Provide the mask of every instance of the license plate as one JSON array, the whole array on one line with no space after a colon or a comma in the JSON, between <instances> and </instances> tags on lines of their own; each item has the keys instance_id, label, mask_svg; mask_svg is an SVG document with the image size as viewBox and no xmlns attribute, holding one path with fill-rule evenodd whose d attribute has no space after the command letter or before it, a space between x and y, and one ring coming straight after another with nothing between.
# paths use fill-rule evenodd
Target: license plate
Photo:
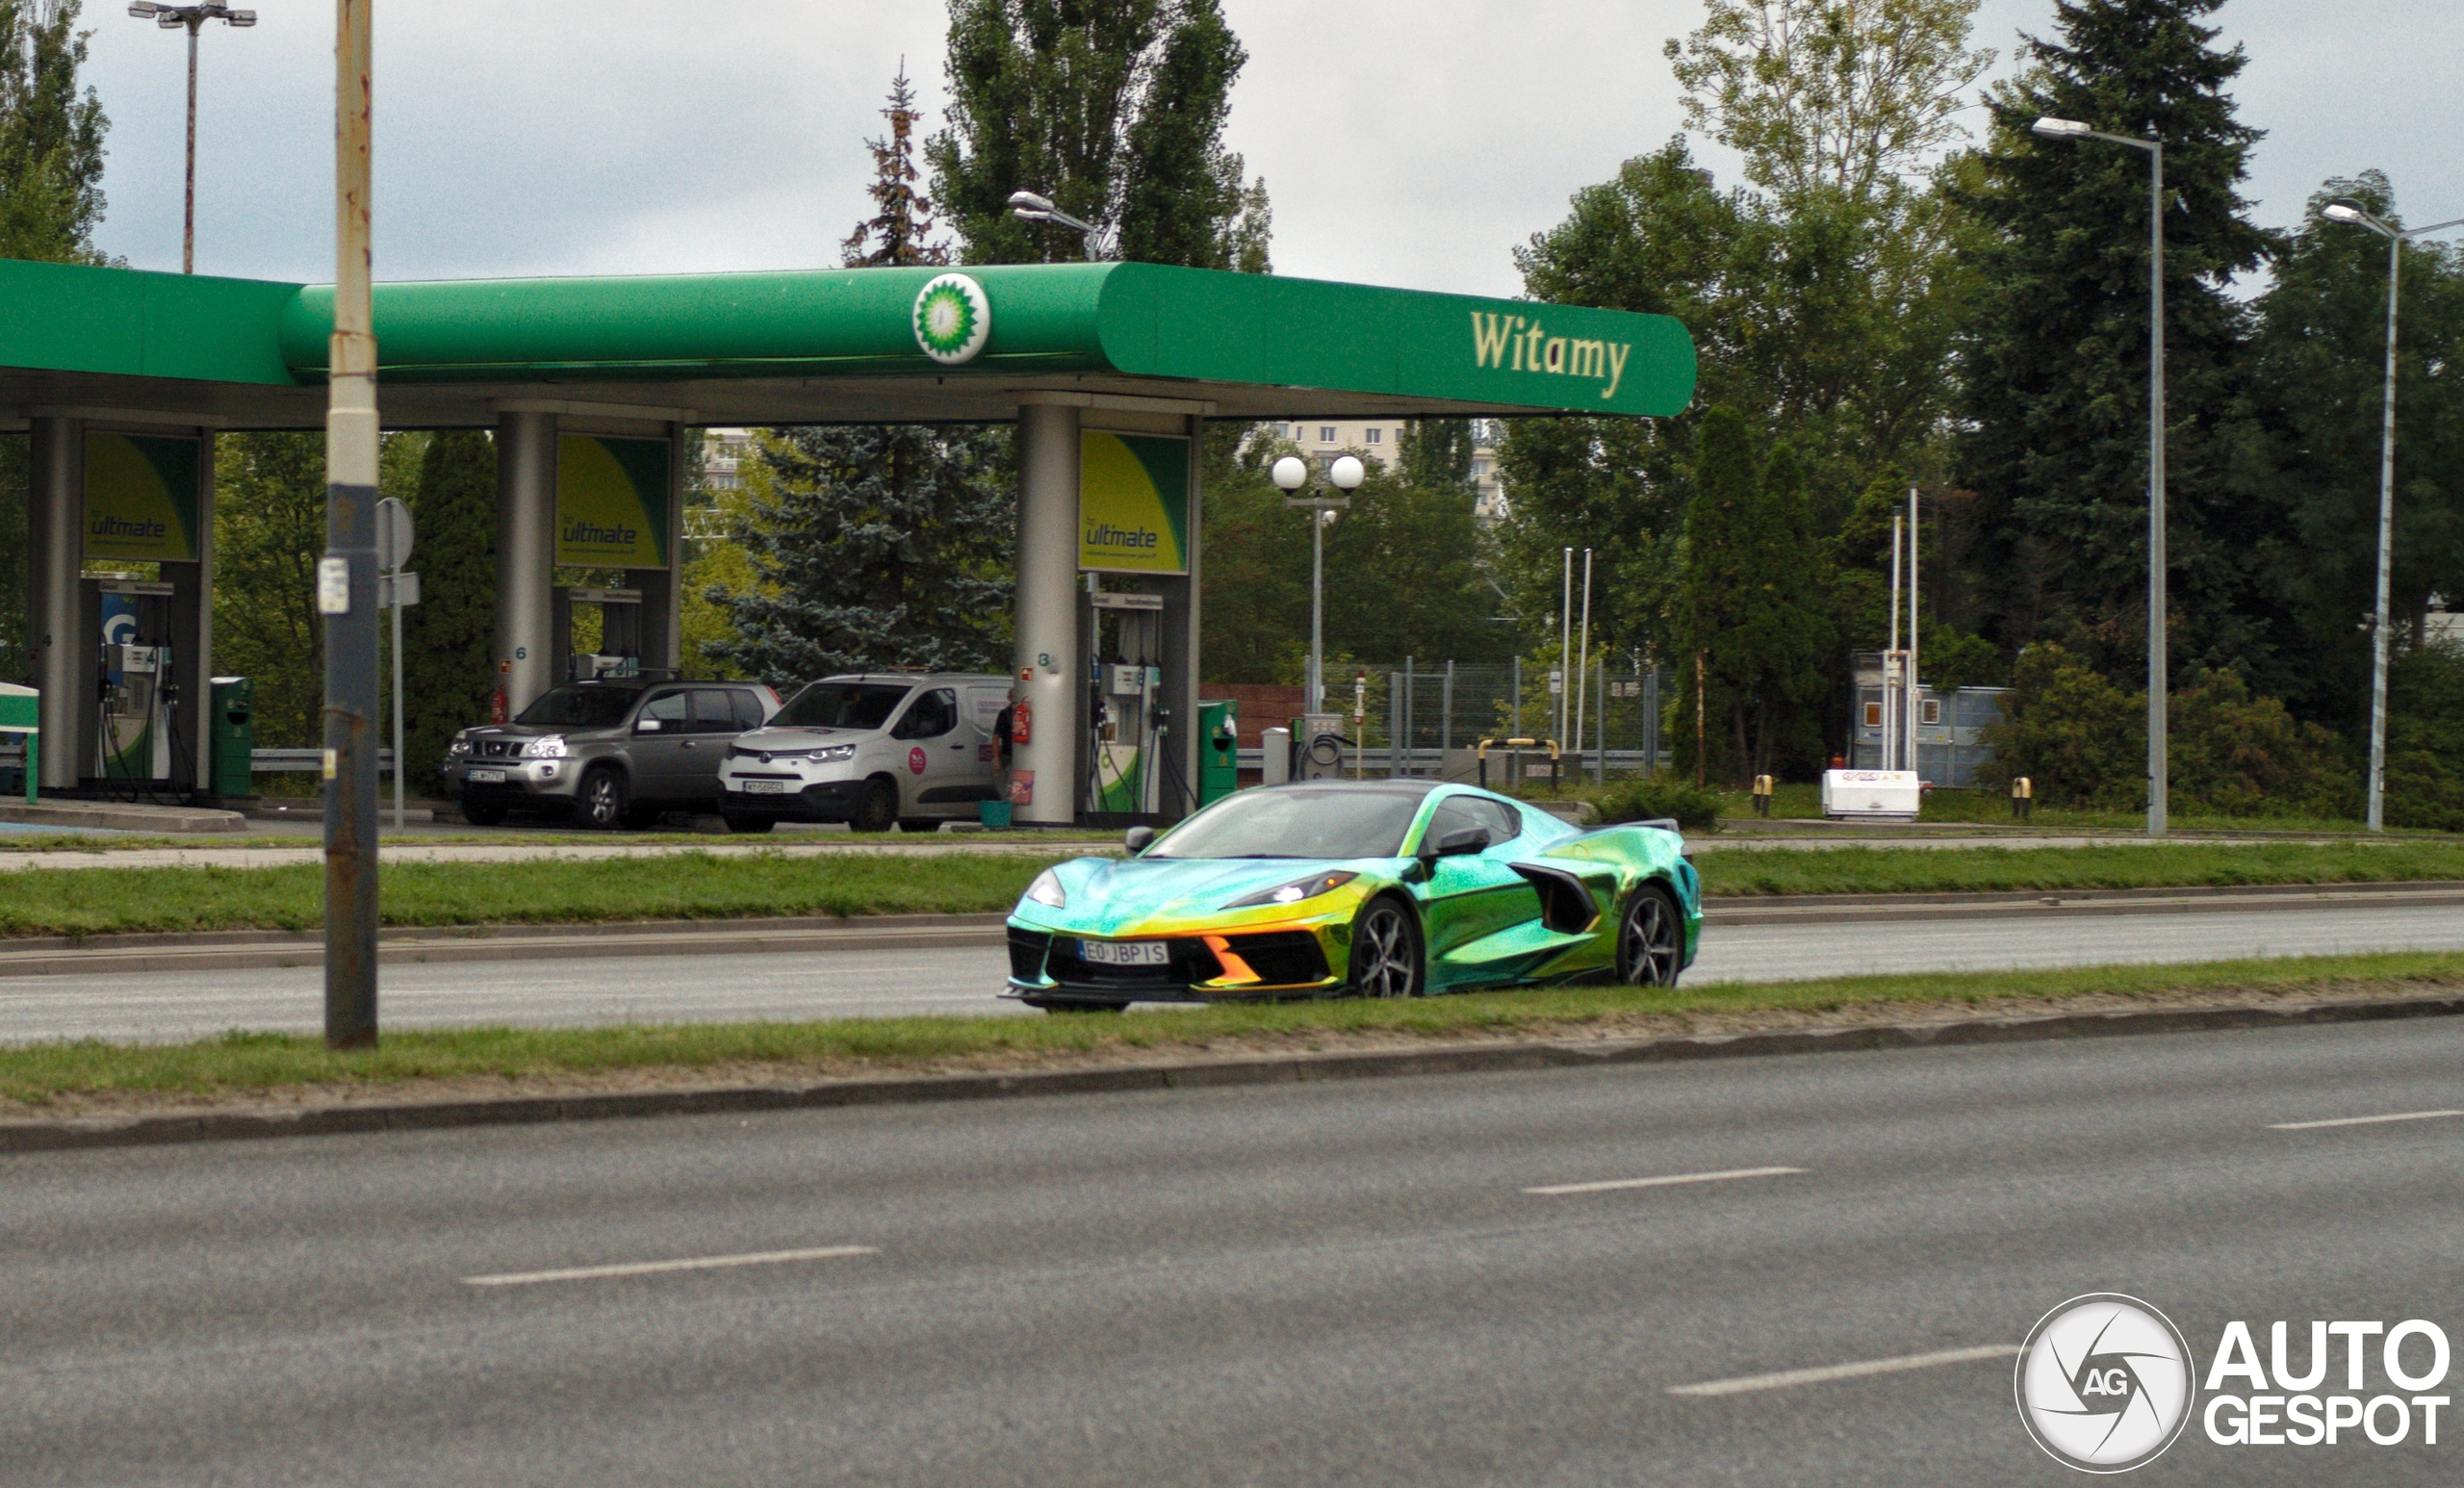
<instances>
[{"instance_id":1,"label":"license plate","mask_svg":"<svg viewBox=\"0 0 2464 1488\"><path fill-rule=\"evenodd\" d=\"M1169 964L1168 944L1162 941L1113 942L1087 940L1081 942L1081 958L1090 963L1133 966L1142 965L1163 966Z\"/></svg>"},{"instance_id":2,"label":"license plate","mask_svg":"<svg viewBox=\"0 0 2464 1488\"><path fill-rule=\"evenodd\" d=\"M748 780L741 782L744 794L782 795L789 793L790 782L766 780Z\"/></svg>"},{"instance_id":3,"label":"license plate","mask_svg":"<svg viewBox=\"0 0 2464 1488\"><path fill-rule=\"evenodd\" d=\"M506 771L500 769L472 769L467 772L466 781L472 783L502 783L507 780Z\"/></svg>"}]
</instances>

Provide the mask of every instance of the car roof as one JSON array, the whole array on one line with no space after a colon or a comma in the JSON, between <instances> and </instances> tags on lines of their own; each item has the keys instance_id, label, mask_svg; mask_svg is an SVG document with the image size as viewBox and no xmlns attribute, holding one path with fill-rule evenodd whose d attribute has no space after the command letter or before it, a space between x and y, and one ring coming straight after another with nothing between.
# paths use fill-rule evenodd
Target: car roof
<instances>
[{"instance_id":1,"label":"car roof","mask_svg":"<svg viewBox=\"0 0 2464 1488\"><path fill-rule=\"evenodd\" d=\"M873 682L913 685L930 682L940 683L977 683L1007 686L1010 680L1007 675L908 672L893 671L835 674L816 680L808 685L824 682Z\"/></svg>"}]
</instances>

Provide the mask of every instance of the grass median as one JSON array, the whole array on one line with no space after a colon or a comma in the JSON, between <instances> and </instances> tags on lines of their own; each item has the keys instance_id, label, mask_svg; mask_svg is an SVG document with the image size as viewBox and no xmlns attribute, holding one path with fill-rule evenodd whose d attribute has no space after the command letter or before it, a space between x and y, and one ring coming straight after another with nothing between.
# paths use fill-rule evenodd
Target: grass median
<instances>
[{"instance_id":1,"label":"grass median","mask_svg":"<svg viewBox=\"0 0 2464 1488\"><path fill-rule=\"evenodd\" d=\"M316 1038L240 1033L182 1045L121 1045L90 1040L0 1049L0 1114L24 1116L218 1103L289 1102L757 1083L920 1072L1058 1067L1180 1056L1222 1057L1444 1040L1617 1037L1967 1015L2429 995L2464 991L2464 954L2403 954L1680 987L1674 989L1578 988L1394 1001L1343 1001L1140 1012L1122 1015L995 1015L542 1030L501 1029L389 1034L376 1051L332 1053Z\"/></svg>"},{"instance_id":2,"label":"grass median","mask_svg":"<svg viewBox=\"0 0 2464 1488\"><path fill-rule=\"evenodd\" d=\"M1696 857L1707 894L1719 896L1964 892L2464 881L2464 841L2386 840L2325 843L2214 842L2034 848L1900 848L1863 845L1830 848L1721 848Z\"/></svg>"},{"instance_id":3,"label":"grass median","mask_svg":"<svg viewBox=\"0 0 2464 1488\"><path fill-rule=\"evenodd\" d=\"M420 927L1001 911L1011 907L1048 857L1014 853L952 853L923 858L850 851L812 855L685 853L612 859L540 859L514 862L390 862L381 871L382 916L388 926ZM1932 849L1867 847L1706 852L1697 859L1708 894L1718 897L2464 881L2464 842L2132 845L2031 849ZM311 863L259 868L199 867L27 869L0 874L0 937L253 929L305 931L321 924L321 866ZM1088 850L1055 845L1052 859Z\"/></svg>"},{"instance_id":4,"label":"grass median","mask_svg":"<svg viewBox=\"0 0 2464 1488\"><path fill-rule=\"evenodd\" d=\"M1016 854L952 854L926 858L853 853L795 857L690 854L613 859L537 859L509 863L388 863L380 874L381 917L388 926L429 927L491 924L579 924L635 920L977 912L1009 909L1047 859ZM243 929L309 930L322 923L322 866L313 863L261 868L210 867L34 869L0 874L0 937Z\"/></svg>"}]
</instances>

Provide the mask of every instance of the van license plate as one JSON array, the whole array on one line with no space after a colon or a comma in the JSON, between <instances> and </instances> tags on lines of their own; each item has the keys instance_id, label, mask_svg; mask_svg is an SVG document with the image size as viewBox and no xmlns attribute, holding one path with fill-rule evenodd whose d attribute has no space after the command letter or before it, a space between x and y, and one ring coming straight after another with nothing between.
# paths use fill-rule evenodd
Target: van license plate
<instances>
[{"instance_id":1,"label":"van license plate","mask_svg":"<svg viewBox=\"0 0 2464 1488\"><path fill-rule=\"evenodd\" d=\"M500 769L472 769L467 772L466 781L471 783L503 783L506 779L506 771Z\"/></svg>"},{"instance_id":2,"label":"van license plate","mask_svg":"<svg viewBox=\"0 0 2464 1488\"><path fill-rule=\"evenodd\" d=\"M1113 942L1087 940L1081 942L1082 959L1091 963L1134 966L1145 965L1164 966L1169 963L1168 944L1162 941Z\"/></svg>"},{"instance_id":3,"label":"van license plate","mask_svg":"<svg viewBox=\"0 0 2464 1488\"><path fill-rule=\"evenodd\" d=\"M741 782L745 794L782 795L789 793L789 782L782 781L768 780L748 780Z\"/></svg>"}]
</instances>

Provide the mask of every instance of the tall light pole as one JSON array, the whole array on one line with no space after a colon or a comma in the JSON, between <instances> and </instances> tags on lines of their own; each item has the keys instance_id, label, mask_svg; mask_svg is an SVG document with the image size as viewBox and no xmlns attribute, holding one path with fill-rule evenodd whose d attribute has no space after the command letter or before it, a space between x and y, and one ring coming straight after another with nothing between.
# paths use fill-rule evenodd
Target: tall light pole
<instances>
[{"instance_id":1,"label":"tall light pole","mask_svg":"<svg viewBox=\"0 0 2464 1488\"><path fill-rule=\"evenodd\" d=\"M328 365L329 407L326 431L329 536L318 568L317 601L325 628L323 769L325 780L325 1034L331 1048L372 1047L377 1038L376 976L378 790L376 743L378 625L377 526L379 431L376 398L377 354L371 297L372 0L336 0L336 282Z\"/></svg>"},{"instance_id":2,"label":"tall light pole","mask_svg":"<svg viewBox=\"0 0 2464 1488\"><path fill-rule=\"evenodd\" d=\"M218 19L237 28L252 27L256 22L255 12L232 10L218 0L190 6L161 5L145 0L134 0L128 11L133 17L154 19L162 30L185 29L187 33L187 90L186 185L184 221L183 273L193 273L193 218L194 215L197 76L197 36L205 22Z\"/></svg>"},{"instance_id":3,"label":"tall light pole","mask_svg":"<svg viewBox=\"0 0 2464 1488\"><path fill-rule=\"evenodd\" d=\"M2377 541L2369 779L2366 810L2368 831L2383 832L2384 761L2391 616L2391 555L2399 297L2401 247L2414 238L2464 225L2464 218L2414 229L2400 229L2369 213L2359 202L2342 198L2323 207L2322 217L2340 223L2363 225L2388 238L2390 246L2380 491Z\"/></svg>"},{"instance_id":4,"label":"tall light pole","mask_svg":"<svg viewBox=\"0 0 2464 1488\"><path fill-rule=\"evenodd\" d=\"M2166 404L2163 277L2164 239L2163 143L2157 140L2100 132L2080 121L2040 116L2032 126L2034 134L2050 139L2092 139L2146 151L2151 161L2150 233L2150 376L2148 525L2148 628L2147 769L2149 791L2145 832L2151 836L2163 836L2168 829L2168 708L2169 670L2167 638Z\"/></svg>"},{"instance_id":5,"label":"tall light pole","mask_svg":"<svg viewBox=\"0 0 2464 1488\"><path fill-rule=\"evenodd\" d=\"M1021 220L1033 222L1051 222L1081 233L1086 260L1098 263L1104 257L1101 246L1102 229L1059 210L1051 200L1037 193L1021 190L1013 192L1007 203L1013 215Z\"/></svg>"},{"instance_id":6,"label":"tall light pole","mask_svg":"<svg viewBox=\"0 0 2464 1488\"><path fill-rule=\"evenodd\" d=\"M1337 509L1348 508L1351 493L1365 479L1365 468L1359 458L1347 454L1334 459L1327 471L1327 481L1345 495L1299 497L1293 495L1308 483L1308 463L1296 455L1285 455L1274 462L1270 474L1275 484L1286 493L1286 505L1310 509L1313 533L1313 555L1311 600L1311 639L1306 689L1306 711L1313 714L1322 712L1322 532Z\"/></svg>"}]
</instances>

